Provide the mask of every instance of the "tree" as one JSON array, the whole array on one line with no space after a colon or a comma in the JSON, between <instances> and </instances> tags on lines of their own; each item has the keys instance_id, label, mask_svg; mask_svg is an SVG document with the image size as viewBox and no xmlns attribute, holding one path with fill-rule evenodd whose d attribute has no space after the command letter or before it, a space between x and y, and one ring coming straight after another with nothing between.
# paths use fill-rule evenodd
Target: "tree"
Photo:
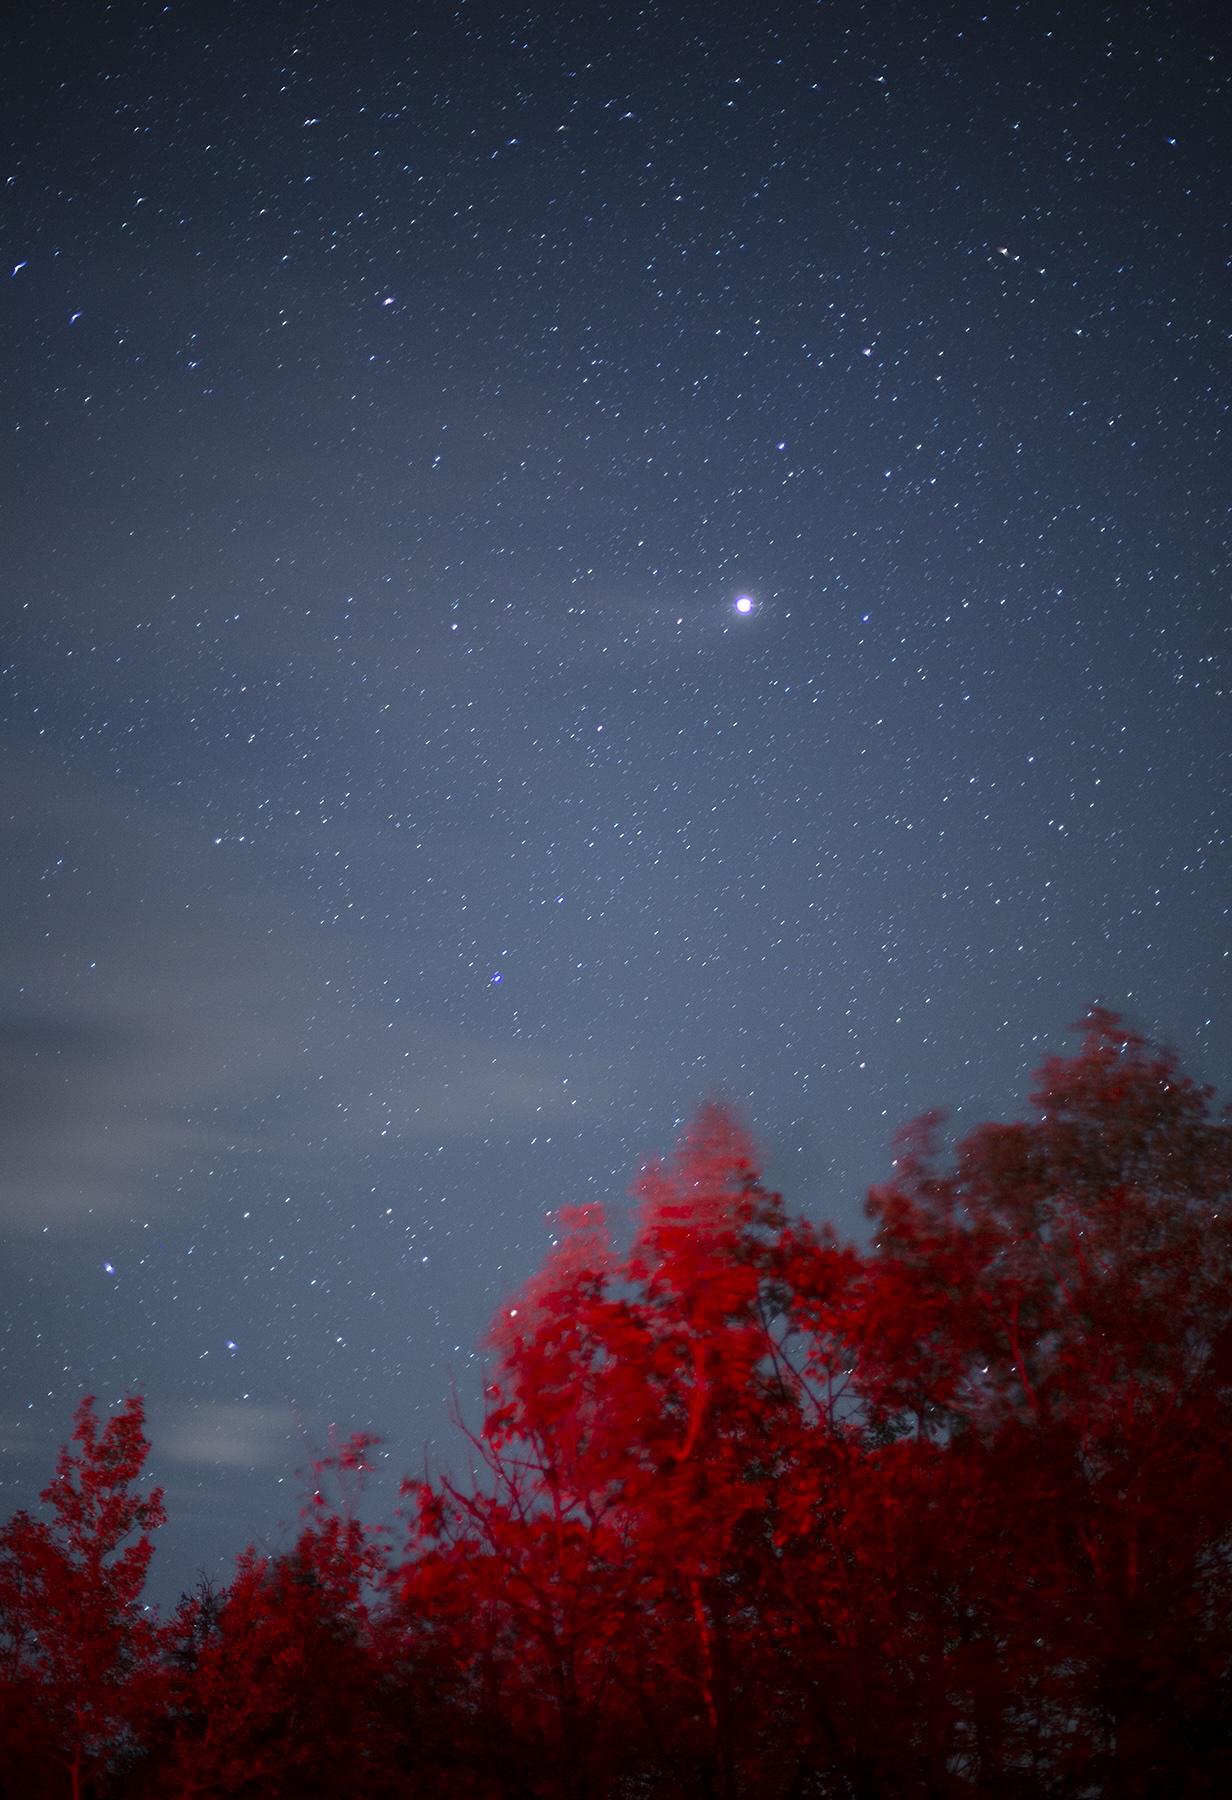
<instances>
[{"instance_id":1,"label":"tree","mask_svg":"<svg viewBox=\"0 0 1232 1800\"><path fill-rule=\"evenodd\" d=\"M233 1580L220 1595L205 1586L183 1600L166 1634L175 1677L170 1682L171 1742L163 1751L156 1792L183 1800L242 1795L310 1797L354 1790L374 1797L388 1790L387 1744L377 1711L370 1603L383 1582L384 1564L382 1540L356 1517L355 1505L377 1438L361 1433L314 1458L313 1483L295 1545L285 1554L266 1558L250 1548L239 1556ZM328 1498L331 1479L344 1486L341 1506Z\"/></svg>"},{"instance_id":2,"label":"tree","mask_svg":"<svg viewBox=\"0 0 1232 1800\"><path fill-rule=\"evenodd\" d=\"M863 1381L875 1414L945 1453L936 1461L981 1496L957 1546L951 1542L960 1510L949 1502L934 1551L961 1551L971 1568L951 1593L949 1644L984 1671L984 1727L976 1766L985 1785L1043 1762L1054 1778L1129 1797L1178 1784L1194 1753L1225 1728L1232 1641L1226 1597L1232 1502L1232 1136L1203 1089L1111 1013L1096 1008L1084 1023L1080 1054L1048 1059L1036 1078L1029 1121L980 1126L945 1161L937 1116L926 1118L900 1143L894 1179L869 1200L876 1234L863 1327ZM987 1695L987 1669L1003 1668L1000 1696ZM972 1694L966 1714L969 1746L977 1704Z\"/></svg>"},{"instance_id":3,"label":"tree","mask_svg":"<svg viewBox=\"0 0 1232 1800\"><path fill-rule=\"evenodd\" d=\"M140 1602L153 1545L148 1534L165 1521L161 1490L136 1491L148 1452L142 1398L132 1395L100 1429L93 1398L84 1398L77 1409L72 1444L61 1449L54 1478L40 1496L52 1515L49 1523L22 1511L0 1531L0 1653L8 1759L25 1770L25 1793L69 1791L75 1800L137 1750L142 1722L158 1706L160 1693L156 1634Z\"/></svg>"},{"instance_id":4,"label":"tree","mask_svg":"<svg viewBox=\"0 0 1232 1800\"><path fill-rule=\"evenodd\" d=\"M558 1240L543 1269L498 1317L490 1338L496 1357L482 1430L472 1438L487 1479L466 1488L447 1481L421 1492L419 1519L432 1550L412 1563L406 1594L433 1569L452 1566L478 1603L460 1621L453 1656L514 1735L523 1764L556 1771L553 1793L595 1795L623 1768L630 1778L705 1782L715 1794L773 1792L763 1773L795 1755L793 1734L772 1730L753 1696L764 1679L783 1696L800 1686L789 1671L793 1645L776 1640L774 1609L781 1601L773 1523L789 1473L800 1473L800 1435L835 1433L844 1377L836 1371L836 1297L851 1278L855 1259L803 1225L788 1229L781 1200L759 1181L748 1139L727 1110L713 1105L693 1121L671 1161L645 1166L636 1184L640 1220L628 1255L615 1254L601 1209L592 1206L557 1216ZM813 1287L807 1301L792 1298L789 1275L807 1262Z\"/></svg>"}]
</instances>

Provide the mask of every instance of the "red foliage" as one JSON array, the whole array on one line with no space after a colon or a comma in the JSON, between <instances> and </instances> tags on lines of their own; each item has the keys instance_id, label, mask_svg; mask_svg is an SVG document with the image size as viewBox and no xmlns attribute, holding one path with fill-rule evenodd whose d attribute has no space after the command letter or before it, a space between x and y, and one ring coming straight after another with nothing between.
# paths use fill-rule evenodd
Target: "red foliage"
<instances>
[{"instance_id":1,"label":"red foliage","mask_svg":"<svg viewBox=\"0 0 1232 1800\"><path fill-rule=\"evenodd\" d=\"M403 1549L358 1522L352 1493L331 1504L327 1486L355 1487L370 1467L374 1440L359 1437L319 1458L298 1539L282 1557L242 1556L228 1589L191 1596L158 1633L139 1605L149 1540L127 1541L162 1518L160 1497L134 1494L146 1450L136 1400L99 1431L88 1402L45 1498L53 1523L19 1515L0 1536L0 1678L10 1794L458 1796L458 1800L824 1799L1217 1795L1232 1787L1232 1138L1207 1093L1107 1012L1092 1013L1079 1054L1044 1064L1024 1122L981 1126L947 1150L939 1116L926 1117L900 1141L892 1180L869 1197L876 1239L864 1255L787 1213L759 1179L749 1141L722 1107L705 1109L670 1160L642 1170L634 1242L619 1254L597 1206L560 1213L546 1265L497 1319L473 1478L406 1484Z\"/></svg>"},{"instance_id":2,"label":"red foliage","mask_svg":"<svg viewBox=\"0 0 1232 1800\"><path fill-rule=\"evenodd\" d=\"M165 1521L161 1489L143 1495L134 1491L148 1453L141 1398L134 1396L100 1430L92 1398L83 1399L76 1414L73 1444L61 1450L53 1480L39 1496L53 1515L50 1524L22 1511L0 1531L0 1752L9 1768L21 1771L15 1791L33 1794L57 1789L79 1796L124 1762L161 1699L154 1627L139 1603L153 1546L147 1534Z\"/></svg>"},{"instance_id":3,"label":"red foliage","mask_svg":"<svg viewBox=\"0 0 1232 1800\"><path fill-rule=\"evenodd\" d=\"M315 1458L301 1531L289 1553L265 1558L250 1548L239 1557L233 1581L222 1595L205 1588L183 1600L167 1631L167 1645L174 1672L170 1685L171 1719L157 1791L170 1796L379 1793L383 1731L374 1707L371 1602L385 1571L381 1540L355 1517L352 1508L378 1439L361 1433ZM332 1506L325 1491L332 1480L343 1484L344 1509Z\"/></svg>"},{"instance_id":4,"label":"red foliage","mask_svg":"<svg viewBox=\"0 0 1232 1800\"><path fill-rule=\"evenodd\" d=\"M1037 1117L1022 1124L980 1126L943 1167L933 1119L902 1146L894 1180L869 1200L877 1233L861 1327L863 1384L879 1416L945 1446L945 1466L984 1497L972 1515L974 1568L961 1585L981 1603L985 1649L1007 1662L995 1769L1020 1766L1046 1742L1049 1767L1078 1790L1147 1793L1175 1779L1191 1751L1228 1727L1228 1550L1232 1487L1228 1349L1232 1319L1232 1136L1210 1113L1210 1096L1110 1014L1097 1009L1086 1022L1082 1053L1045 1063L1031 1096ZM943 1511L941 1546L963 1512L951 1502ZM991 1518L1004 1521L1001 1548L987 1542Z\"/></svg>"}]
</instances>

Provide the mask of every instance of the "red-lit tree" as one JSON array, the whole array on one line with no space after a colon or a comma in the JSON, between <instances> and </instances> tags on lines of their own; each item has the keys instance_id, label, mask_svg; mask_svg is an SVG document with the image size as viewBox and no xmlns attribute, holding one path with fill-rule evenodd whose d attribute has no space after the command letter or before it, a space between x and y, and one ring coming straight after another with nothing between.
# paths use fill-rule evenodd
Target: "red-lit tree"
<instances>
[{"instance_id":1,"label":"red-lit tree","mask_svg":"<svg viewBox=\"0 0 1232 1800\"><path fill-rule=\"evenodd\" d=\"M312 1490L295 1544L286 1554L263 1557L250 1548L239 1557L233 1581L220 1595L204 1588L183 1600L167 1631L172 1732L161 1752L155 1792L179 1800L212 1800L223 1796L304 1797L356 1791L375 1797L393 1791L388 1738L375 1704L377 1683L372 1646L371 1603L384 1578L383 1545L356 1515L355 1505L376 1439L362 1433L314 1460ZM340 1479L346 1503L330 1503L328 1486Z\"/></svg>"},{"instance_id":2,"label":"red-lit tree","mask_svg":"<svg viewBox=\"0 0 1232 1800\"><path fill-rule=\"evenodd\" d=\"M60 1451L54 1478L41 1495L51 1521L20 1513L0 1531L0 1729L12 1793L68 1793L76 1800L137 1753L143 1726L162 1702L156 1632L140 1601L153 1546L148 1534L165 1521L161 1490L136 1491L147 1455L142 1399L133 1395L100 1428L93 1398L83 1399L76 1414L73 1443Z\"/></svg>"},{"instance_id":3,"label":"red-lit tree","mask_svg":"<svg viewBox=\"0 0 1232 1800\"><path fill-rule=\"evenodd\" d=\"M862 1381L876 1412L910 1434L911 1480L925 1463L942 1472L933 1557L952 1566L939 1617L947 1694L959 1696L946 1753L986 1788L1021 1776L1130 1796L1182 1784L1186 1769L1210 1769L1213 1743L1227 1733L1232 1640L1227 1600L1232 1504L1232 1135L1205 1091L1107 1011L1092 1012L1078 1056L1046 1061L1032 1093L1033 1119L974 1130L947 1163L939 1149L939 1121L929 1118L900 1144L894 1180L870 1197L876 1236L864 1322ZM927 1506L930 1483L920 1480L895 1503L900 1519ZM919 1601L907 1569L901 1592Z\"/></svg>"},{"instance_id":4,"label":"red-lit tree","mask_svg":"<svg viewBox=\"0 0 1232 1800\"><path fill-rule=\"evenodd\" d=\"M727 1111L704 1110L669 1163L647 1167L635 1187L641 1213L630 1254L617 1258L598 1207L560 1215L560 1241L541 1272L498 1318L491 1337L497 1358L482 1432L475 1439L489 1479L465 1489L449 1482L423 1499L432 1552L411 1564L410 1587L444 1565L461 1569L479 1604L460 1622L453 1660L471 1668L470 1692L501 1716L485 1741L511 1731L519 1758L554 1772L551 1793L598 1795L617 1771L727 1794L776 1792L774 1771L798 1757L797 1737L774 1726L752 1696L764 1682L799 1697L800 1683L787 1672L791 1646L775 1637L782 1600L773 1520L804 1460L801 1441L838 1434L846 1373L837 1352L839 1299L851 1284L856 1260L800 1225L788 1231L780 1199L759 1182L748 1142ZM811 1285L807 1300L792 1296L790 1274L807 1260Z\"/></svg>"}]
</instances>

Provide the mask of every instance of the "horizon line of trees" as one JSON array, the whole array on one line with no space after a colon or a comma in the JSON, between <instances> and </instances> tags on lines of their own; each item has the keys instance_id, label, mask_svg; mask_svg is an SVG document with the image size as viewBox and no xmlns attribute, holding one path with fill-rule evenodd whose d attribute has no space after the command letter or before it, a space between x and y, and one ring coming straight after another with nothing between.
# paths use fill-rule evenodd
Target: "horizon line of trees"
<instances>
[{"instance_id":1,"label":"horizon line of trees","mask_svg":"<svg viewBox=\"0 0 1232 1800\"><path fill-rule=\"evenodd\" d=\"M1096 1008L1076 1053L1044 1062L1022 1121L979 1125L949 1149L936 1113L899 1137L890 1180L869 1194L872 1242L862 1249L795 1215L761 1181L751 1143L725 1107L703 1108L671 1157L639 1172L633 1244L618 1253L599 1205L563 1210L544 1266L497 1316L471 1478L407 1481L390 1524L361 1523L355 1502L378 1440L362 1433L322 1455L294 1543L277 1555L243 1551L225 1588L204 1583L161 1618L141 1598L163 1495L141 1485L148 1448L140 1395L103 1421L85 1399L37 1514L23 1510L0 1530L0 1794L13 1800L434 1795L449 1800L958 1800L987 1795L1014 1800L1186 1800L1232 1793L1232 1124L1174 1058Z\"/></svg>"}]
</instances>

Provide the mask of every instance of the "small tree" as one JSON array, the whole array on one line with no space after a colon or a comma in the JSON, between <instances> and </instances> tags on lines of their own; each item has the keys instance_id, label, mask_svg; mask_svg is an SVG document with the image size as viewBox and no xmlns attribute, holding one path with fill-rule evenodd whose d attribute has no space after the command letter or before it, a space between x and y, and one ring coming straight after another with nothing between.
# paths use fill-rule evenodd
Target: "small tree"
<instances>
[{"instance_id":1,"label":"small tree","mask_svg":"<svg viewBox=\"0 0 1232 1800\"><path fill-rule=\"evenodd\" d=\"M100 1429L93 1398L84 1398L77 1409L72 1444L61 1449L54 1478L40 1496L52 1515L49 1523L22 1512L0 1530L0 1653L11 1755L31 1769L32 1791L56 1792L60 1784L47 1765L59 1764L74 1800L80 1800L92 1782L139 1747L141 1725L157 1701L156 1634L140 1603L153 1546L148 1535L165 1520L161 1488L142 1494L136 1489L148 1452L142 1398L132 1395Z\"/></svg>"}]
</instances>

